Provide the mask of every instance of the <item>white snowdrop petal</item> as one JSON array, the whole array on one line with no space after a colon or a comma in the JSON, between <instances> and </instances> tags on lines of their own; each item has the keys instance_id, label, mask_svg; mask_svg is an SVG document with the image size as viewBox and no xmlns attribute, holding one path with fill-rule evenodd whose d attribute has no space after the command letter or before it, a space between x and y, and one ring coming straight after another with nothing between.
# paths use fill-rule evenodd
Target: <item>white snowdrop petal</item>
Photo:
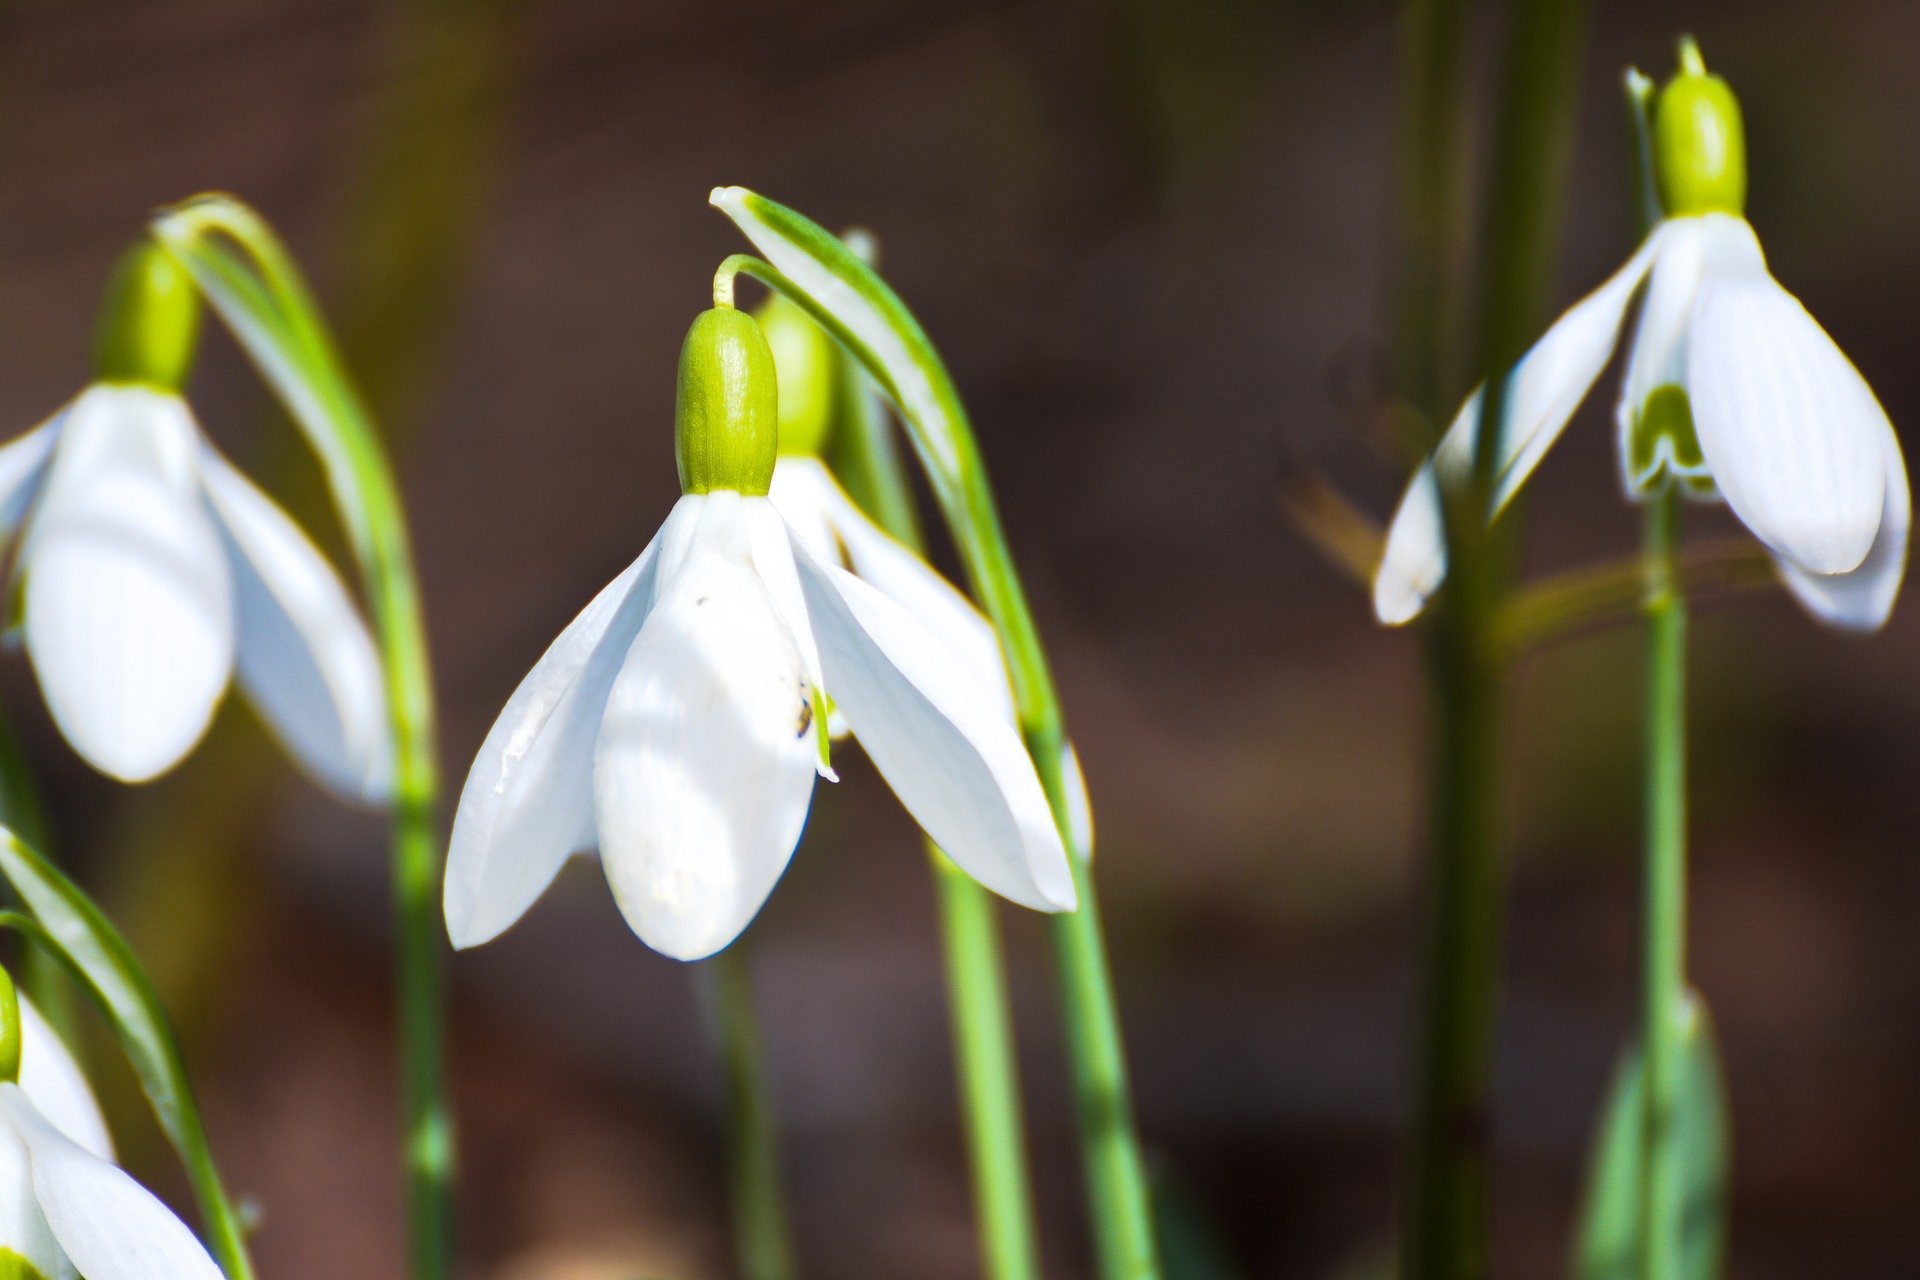
<instances>
[{"instance_id":1,"label":"white snowdrop petal","mask_svg":"<svg viewBox=\"0 0 1920 1280\"><path fill-rule=\"evenodd\" d=\"M76 750L99 770L127 782L150 779L176 764L201 737L232 672L234 635L230 575L221 543L200 497L197 430L182 400L147 388L103 385L83 393L64 418L23 553L26 646L55 721Z\"/></svg>"},{"instance_id":2,"label":"white snowdrop petal","mask_svg":"<svg viewBox=\"0 0 1920 1280\"><path fill-rule=\"evenodd\" d=\"M105 1120L81 1070L65 1044L23 992L18 993L23 1038L19 1083L40 1114L78 1145L98 1157L111 1160L114 1154Z\"/></svg>"},{"instance_id":3,"label":"white snowdrop petal","mask_svg":"<svg viewBox=\"0 0 1920 1280\"><path fill-rule=\"evenodd\" d=\"M828 687L876 767L923 829L954 861L985 886L1014 901L1041 910L1073 910L1076 899L1064 847L1029 756L994 687L950 645L881 591L814 555L795 538L795 556Z\"/></svg>"},{"instance_id":4,"label":"white snowdrop petal","mask_svg":"<svg viewBox=\"0 0 1920 1280\"><path fill-rule=\"evenodd\" d=\"M1615 414L1623 484L1630 495L1642 493L1658 468L1636 475L1631 442L1636 422L1649 396L1662 385L1686 386L1688 330L1705 266L1709 223L1699 217L1685 217L1663 223L1636 329L1629 347L1627 365ZM1668 455L1663 461L1671 467L1675 460Z\"/></svg>"},{"instance_id":5,"label":"white snowdrop petal","mask_svg":"<svg viewBox=\"0 0 1920 1280\"><path fill-rule=\"evenodd\" d=\"M858 507L823 467L815 480L819 488L818 502L835 542L831 545L807 544L825 561L840 563L908 611L952 646L983 683L996 688L1005 712L1011 718L1014 712L1011 684L997 631L972 602L916 553L884 531Z\"/></svg>"},{"instance_id":6,"label":"white snowdrop petal","mask_svg":"<svg viewBox=\"0 0 1920 1280\"><path fill-rule=\"evenodd\" d=\"M222 1280L221 1272L190 1229L162 1203L121 1169L83 1149L42 1118L18 1085L0 1083L0 1110L26 1146L34 1193L56 1240L79 1272L90 1280Z\"/></svg>"},{"instance_id":7,"label":"white snowdrop petal","mask_svg":"<svg viewBox=\"0 0 1920 1280\"><path fill-rule=\"evenodd\" d=\"M218 521L233 577L236 623L236 671L243 691L295 760L323 784L349 800L377 805L390 795L393 767L390 728L381 667L374 643L353 600L332 566L287 514L211 447L201 446L201 474L207 496Z\"/></svg>"},{"instance_id":8,"label":"white snowdrop petal","mask_svg":"<svg viewBox=\"0 0 1920 1280\"><path fill-rule=\"evenodd\" d=\"M1812 574L1836 574L1855 569L1865 559L1879 530L1885 493L1884 433L1891 430L1884 413L1860 375L1804 307L1767 274L1743 222L1724 217L1713 241L1689 343L1688 392L1701 449L1721 492L1736 515L1776 554Z\"/></svg>"},{"instance_id":9,"label":"white snowdrop petal","mask_svg":"<svg viewBox=\"0 0 1920 1280\"><path fill-rule=\"evenodd\" d=\"M56 440L60 424L69 409L64 409L47 422L0 447L0 536L9 535L18 528L38 491Z\"/></svg>"},{"instance_id":10,"label":"white snowdrop petal","mask_svg":"<svg viewBox=\"0 0 1920 1280\"><path fill-rule=\"evenodd\" d=\"M481 746L464 784L453 823L443 894L444 911L452 944L463 949L490 941L514 923L539 898L571 855L593 848L597 840L593 809L593 752L608 692L654 600L663 547L678 528L698 519L699 502L683 499L639 558L603 589L552 643L515 690Z\"/></svg>"},{"instance_id":11,"label":"white snowdrop petal","mask_svg":"<svg viewBox=\"0 0 1920 1280\"><path fill-rule=\"evenodd\" d=\"M1816 575L1775 556L1775 566L1785 584L1812 615L1829 626L1866 633L1880 628L1889 617L1906 573L1911 515L1911 498L1908 477L1897 437L1889 426L1884 435L1885 495L1880 528L1864 561L1856 569L1837 575Z\"/></svg>"},{"instance_id":12,"label":"white snowdrop petal","mask_svg":"<svg viewBox=\"0 0 1920 1280\"><path fill-rule=\"evenodd\" d=\"M55 1239L34 1194L26 1146L4 1119L0 1119L0 1275L12 1275L7 1266L24 1261L47 1280L72 1280L75 1273Z\"/></svg>"},{"instance_id":13,"label":"white snowdrop petal","mask_svg":"<svg viewBox=\"0 0 1920 1280\"><path fill-rule=\"evenodd\" d=\"M687 961L725 948L752 921L782 873L803 830L815 778L816 748L808 681L800 651L753 566L740 495L714 493L685 569L663 590L610 690L595 752L594 791L603 866L623 916L641 939L661 953Z\"/></svg>"},{"instance_id":14,"label":"white snowdrop petal","mask_svg":"<svg viewBox=\"0 0 1920 1280\"><path fill-rule=\"evenodd\" d=\"M1566 311L1517 364L1508 383L1502 436L1494 465L1491 515L1507 504L1553 445L1611 356L1626 308L1667 233L1664 225L1647 238L1627 263L1602 285ZM1473 467L1485 388L1476 390L1459 410L1431 460L1415 473L1390 526L1374 589L1375 615L1390 626L1412 620L1444 577L1446 555L1439 480L1461 483Z\"/></svg>"}]
</instances>

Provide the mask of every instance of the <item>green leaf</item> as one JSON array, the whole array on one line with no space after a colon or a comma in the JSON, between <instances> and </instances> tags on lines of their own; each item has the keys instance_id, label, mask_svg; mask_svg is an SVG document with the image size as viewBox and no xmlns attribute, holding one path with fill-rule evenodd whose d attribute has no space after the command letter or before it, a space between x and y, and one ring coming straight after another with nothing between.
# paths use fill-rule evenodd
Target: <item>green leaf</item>
<instances>
[{"instance_id":1,"label":"green leaf","mask_svg":"<svg viewBox=\"0 0 1920 1280\"><path fill-rule=\"evenodd\" d=\"M1630 1048L1615 1073L1593 1157L1572 1271L1574 1280L1635 1280L1641 1269L1639 1238L1643 1203L1644 1075L1638 1046ZM1686 1194L1682 1233L1682 1280L1716 1280L1723 1274L1726 1245L1729 1136L1721 1071L1710 1019L1695 996L1684 1045L1686 1060L1677 1120Z\"/></svg>"},{"instance_id":2,"label":"green leaf","mask_svg":"<svg viewBox=\"0 0 1920 1280\"><path fill-rule=\"evenodd\" d=\"M208 1231L210 1247L231 1280L251 1280L253 1271L247 1255L240 1218L221 1184L183 1065L177 1037L155 991L125 939L76 885L8 830L0 826L0 868L43 936L36 939L49 947L98 1006L117 1037L163 1129L184 1164Z\"/></svg>"},{"instance_id":3,"label":"green leaf","mask_svg":"<svg viewBox=\"0 0 1920 1280\"><path fill-rule=\"evenodd\" d=\"M792 289L783 289L856 356L881 389L900 410L910 436L943 501L960 496L978 459L953 380L930 340L905 304L873 269L841 239L798 212L743 188L729 187L714 190L709 201L733 221Z\"/></svg>"}]
</instances>

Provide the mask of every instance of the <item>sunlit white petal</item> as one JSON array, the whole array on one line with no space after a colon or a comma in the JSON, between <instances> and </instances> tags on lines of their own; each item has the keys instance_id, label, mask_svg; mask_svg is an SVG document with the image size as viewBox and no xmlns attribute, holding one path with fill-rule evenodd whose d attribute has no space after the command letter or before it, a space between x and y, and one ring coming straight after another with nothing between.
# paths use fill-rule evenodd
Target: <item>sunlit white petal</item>
<instances>
[{"instance_id":1,"label":"sunlit white petal","mask_svg":"<svg viewBox=\"0 0 1920 1280\"><path fill-rule=\"evenodd\" d=\"M793 562L787 527L772 502L761 498L744 498L739 503L747 534L752 567L765 588L777 614L792 637L799 652L810 688L821 687L819 659ZM827 781L839 781L822 743L816 738L816 772ZM829 734L840 726L829 723Z\"/></svg>"},{"instance_id":2,"label":"sunlit white petal","mask_svg":"<svg viewBox=\"0 0 1920 1280\"><path fill-rule=\"evenodd\" d=\"M659 598L613 683L596 747L593 776L602 860L618 904L634 931L654 949L681 959L703 958L730 943L756 914L782 873L802 832L813 785L816 754L808 682L800 651L756 571L740 494L706 494L692 551L677 576L661 579Z\"/></svg>"},{"instance_id":3,"label":"sunlit white petal","mask_svg":"<svg viewBox=\"0 0 1920 1280\"><path fill-rule=\"evenodd\" d=\"M197 430L179 398L139 387L105 386L88 390L61 422L58 442L24 549L26 644L51 712L68 740L95 768L128 782L149 779L174 765L202 735L232 670L233 616L229 573L223 550L199 494Z\"/></svg>"},{"instance_id":4,"label":"sunlit white petal","mask_svg":"<svg viewBox=\"0 0 1920 1280\"><path fill-rule=\"evenodd\" d=\"M75 1272L56 1241L34 1194L27 1148L8 1123L0 1119L0 1276L12 1277L23 1262L47 1280L73 1280Z\"/></svg>"},{"instance_id":5,"label":"sunlit white petal","mask_svg":"<svg viewBox=\"0 0 1920 1280\"><path fill-rule=\"evenodd\" d=\"M987 887L1019 903L1042 910L1072 910L1076 899L1063 845L1027 751L994 689L947 643L891 599L839 567L817 557L795 537L795 556L828 687L873 763L920 825L952 859Z\"/></svg>"},{"instance_id":6,"label":"sunlit white petal","mask_svg":"<svg viewBox=\"0 0 1920 1280\"><path fill-rule=\"evenodd\" d=\"M1763 543L1788 561L1812 573L1837 574L1862 564L1879 531L1886 486L1884 440L1886 417L1860 375L1804 307L1767 275L1743 223L1723 215L1713 241L1689 347L1688 389L1701 448L1726 502Z\"/></svg>"},{"instance_id":7,"label":"sunlit white petal","mask_svg":"<svg viewBox=\"0 0 1920 1280\"><path fill-rule=\"evenodd\" d=\"M0 1111L27 1148L33 1190L55 1238L81 1274L91 1280L221 1280L221 1272L187 1226L162 1203L121 1170L80 1147L41 1117L18 1085L0 1083Z\"/></svg>"},{"instance_id":8,"label":"sunlit white petal","mask_svg":"<svg viewBox=\"0 0 1920 1280\"><path fill-rule=\"evenodd\" d=\"M67 1047L23 992L19 1000L23 1039L19 1083L40 1114L83 1148L102 1159L112 1159L114 1152L105 1120L87 1082Z\"/></svg>"},{"instance_id":9,"label":"sunlit white petal","mask_svg":"<svg viewBox=\"0 0 1920 1280\"><path fill-rule=\"evenodd\" d=\"M1912 497L1898 439L1889 426L1883 437L1886 484L1881 526L1866 559L1853 571L1835 575L1816 575L1776 557L1774 561L1783 581L1809 612L1827 624L1854 631L1876 631L1889 617L1906 573Z\"/></svg>"},{"instance_id":10,"label":"sunlit white petal","mask_svg":"<svg viewBox=\"0 0 1920 1280\"><path fill-rule=\"evenodd\" d=\"M293 520L210 446L201 447L202 480L221 533L233 574L237 676L250 701L299 763L323 783L346 798L378 804L390 793L392 772L391 743L381 667L371 636L345 587L329 563Z\"/></svg>"},{"instance_id":11,"label":"sunlit white petal","mask_svg":"<svg viewBox=\"0 0 1920 1280\"><path fill-rule=\"evenodd\" d=\"M697 507L678 506L640 557L600 592L547 649L510 698L481 746L462 790L453 825L443 895L450 938L456 947L476 946L500 935L537 900L570 857L597 844L593 807L592 759L607 696L653 601L662 543L676 541L676 527L697 522Z\"/></svg>"},{"instance_id":12,"label":"sunlit white petal","mask_svg":"<svg viewBox=\"0 0 1920 1280\"><path fill-rule=\"evenodd\" d=\"M19 527L40 487L61 423L69 409L64 409L47 422L0 447L0 536L9 535Z\"/></svg>"},{"instance_id":13,"label":"sunlit white petal","mask_svg":"<svg viewBox=\"0 0 1920 1280\"><path fill-rule=\"evenodd\" d=\"M1663 224L1610 279L1563 314L1515 367L1508 383L1502 435L1494 461L1492 513L1500 511L1530 475L1560 434L1612 354L1626 307L1667 233ZM1375 614L1384 624L1401 624L1417 615L1445 575L1445 546L1439 483L1459 484L1472 472L1485 388L1475 391L1457 413L1430 462L1417 471L1390 526L1374 589Z\"/></svg>"}]
</instances>

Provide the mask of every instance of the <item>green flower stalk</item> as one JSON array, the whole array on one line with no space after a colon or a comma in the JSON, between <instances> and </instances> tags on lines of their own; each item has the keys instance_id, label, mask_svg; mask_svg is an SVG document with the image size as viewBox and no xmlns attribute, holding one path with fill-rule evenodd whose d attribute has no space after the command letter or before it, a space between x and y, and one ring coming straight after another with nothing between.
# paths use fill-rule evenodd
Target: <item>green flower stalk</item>
<instances>
[{"instance_id":1,"label":"green flower stalk","mask_svg":"<svg viewBox=\"0 0 1920 1280\"><path fill-rule=\"evenodd\" d=\"M1006 715L1014 713L997 640L988 621L924 562L910 486L895 450L882 406L855 362L796 303L774 293L758 311L779 371L780 453L768 494L790 525L812 539L815 548L930 620L1001 688ZM971 1169L983 1273L992 1280L1031 1280L1039 1274L1014 1037L997 912L987 892L929 841L927 847L938 896L955 1057ZM846 241L871 264L870 241L849 236ZM857 496L840 485L845 474L861 487Z\"/></svg>"},{"instance_id":2,"label":"green flower stalk","mask_svg":"<svg viewBox=\"0 0 1920 1280\"><path fill-rule=\"evenodd\" d=\"M226 196L203 196L162 212L153 223L154 236L195 283L305 434L321 464L375 617L391 758L392 865L398 942L397 976L402 1068L403 1158L408 1183L410 1272L416 1280L445 1280L451 1273L451 1205L455 1155L453 1123L446 1092L441 973L439 787L434 734L435 706L420 599L403 504L382 441L346 374L312 293L284 245L257 213Z\"/></svg>"},{"instance_id":3,"label":"green flower stalk","mask_svg":"<svg viewBox=\"0 0 1920 1280\"><path fill-rule=\"evenodd\" d=\"M1079 909L1056 917L1052 927L1100 1272L1110 1280L1143 1280L1160 1274L1148 1190L1133 1115L1123 1046L1090 866L1084 805L1047 659L1002 530L996 503L967 415L945 366L913 316L893 291L840 240L793 210L740 188L719 188L711 197L767 258L728 258L716 275L716 299L730 299L735 275L749 274L799 304L847 349L900 412L964 564L971 592L998 634L1020 727L1060 832L1075 847L1071 862Z\"/></svg>"}]
</instances>

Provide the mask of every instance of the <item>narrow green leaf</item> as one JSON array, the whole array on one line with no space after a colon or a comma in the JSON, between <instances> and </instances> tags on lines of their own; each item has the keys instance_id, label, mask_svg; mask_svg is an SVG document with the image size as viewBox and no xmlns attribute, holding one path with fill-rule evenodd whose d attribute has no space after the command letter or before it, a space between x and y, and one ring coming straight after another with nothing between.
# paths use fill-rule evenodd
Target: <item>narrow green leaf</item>
<instances>
[{"instance_id":1,"label":"narrow green leaf","mask_svg":"<svg viewBox=\"0 0 1920 1280\"><path fill-rule=\"evenodd\" d=\"M728 216L764 256L803 295L794 298L856 355L902 414L912 440L936 486L956 496L965 485L967 471L975 465L974 447L952 378L919 323L890 286L841 239L798 212L744 188L728 187L714 190L710 202Z\"/></svg>"},{"instance_id":2,"label":"narrow green leaf","mask_svg":"<svg viewBox=\"0 0 1920 1280\"><path fill-rule=\"evenodd\" d=\"M1632 1280L1639 1275L1645 1137L1644 1080L1641 1057L1637 1046L1630 1048L1617 1068L1598 1134L1572 1269L1573 1280ZM1677 1120L1685 1170L1686 1201L1682 1245L1682 1280L1716 1280L1723 1274L1726 1242L1729 1134L1720 1064L1710 1018L1696 995L1686 1037L1686 1071Z\"/></svg>"},{"instance_id":3,"label":"narrow green leaf","mask_svg":"<svg viewBox=\"0 0 1920 1280\"><path fill-rule=\"evenodd\" d=\"M210 1247L231 1280L252 1280L240 1219L220 1181L183 1065L176 1035L156 993L124 938L78 887L10 831L0 827L0 869L60 960L98 1006L114 1031L162 1127L186 1168L210 1238Z\"/></svg>"}]
</instances>

